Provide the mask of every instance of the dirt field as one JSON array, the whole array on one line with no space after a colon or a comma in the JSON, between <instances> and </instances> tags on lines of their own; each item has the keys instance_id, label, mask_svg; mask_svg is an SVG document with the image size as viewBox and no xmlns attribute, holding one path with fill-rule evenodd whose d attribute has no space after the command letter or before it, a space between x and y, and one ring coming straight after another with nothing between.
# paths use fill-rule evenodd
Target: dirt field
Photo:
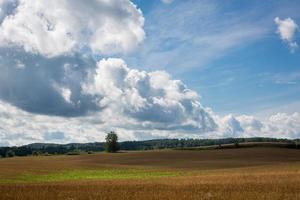
<instances>
[{"instance_id":1,"label":"dirt field","mask_svg":"<svg viewBox=\"0 0 300 200\"><path fill-rule=\"evenodd\" d=\"M277 148L242 148L240 149L231 149L196 151L175 151L167 150L163 151L131 152L112 154L103 153L90 155L70 156L30 157L0 159L0 200L16 199L21 200L34 199L41 200L64 199L75 200L88 199L92 200L99 199L300 199L300 150ZM101 174L93 177L89 180L90 173ZM24 179L24 174L30 174L30 178ZM39 177L52 178L50 182ZM111 173L112 176L103 176L103 173ZM70 170L76 170L70 176ZM66 176L63 180L58 176ZM117 171L104 171L108 169ZM114 177L115 172L120 173ZM87 174L87 178L82 178Z\"/></svg>"}]
</instances>

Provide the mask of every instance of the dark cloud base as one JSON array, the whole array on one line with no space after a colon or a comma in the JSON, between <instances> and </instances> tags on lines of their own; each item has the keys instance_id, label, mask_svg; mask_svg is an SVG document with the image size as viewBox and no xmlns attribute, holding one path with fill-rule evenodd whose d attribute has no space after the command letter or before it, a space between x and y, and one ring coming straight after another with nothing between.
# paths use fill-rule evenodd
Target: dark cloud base
<instances>
[{"instance_id":1,"label":"dark cloud base","mask_svg":"<svg viewBox=\"0 0 300 200\"><path fill-rule=\"evenodd\" d=\"M94 59L90 57L85 57L77 54L70 56L62 56L50 59L39 55L30 54L20 49L12 48L8 49L3 47L0 51L1 58L0 65L0 99L29 112L34 113L48 115L53 115L71 117L82 116L89 112L99 110L99 108L93 101L93 97L86 95L82 95L81 90L80 80L83 80L87 76L88 70L92 70L95 65ZM57 86L64 87L70 89L71 93L70 98L71 102L66 101L56 87Z\"/></svg>"}]
</instances>

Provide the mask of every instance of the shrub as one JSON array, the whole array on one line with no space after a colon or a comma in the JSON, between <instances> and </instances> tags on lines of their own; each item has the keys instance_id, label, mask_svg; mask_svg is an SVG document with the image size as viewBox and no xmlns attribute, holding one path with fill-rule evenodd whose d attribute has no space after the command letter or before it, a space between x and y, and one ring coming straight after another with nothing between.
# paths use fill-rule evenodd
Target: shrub
<instances>
[{"instance_id":1,"label":"shrub","mask_svg":"<svg viewBox=\"0 0 300 200\"><path fill-rule=\"evenodd\" d=\"M40 153L37 151L33 151L32 154L34 156L39 156Z\"/></svg>"},{"instance_id":2,"label":"shrub","mask_svg":"<svg viewBox=\"0 0 300 200\"><path fill-rule=\"evenodd\" d=\"M74 150L66 153L68 154L66 155L80 155L81 154L80 150Z\"/></svg>"},{"instance_id":3,"label":"shrub","mask_svg":"<svg viewBox=\"0 0 300 200\"><path fill-rule=\"evenodd\" d=\"M6 157L14 157L15 156L15 152L11 150L8 150L6 153Z\"/></svg>"}]
</instances>

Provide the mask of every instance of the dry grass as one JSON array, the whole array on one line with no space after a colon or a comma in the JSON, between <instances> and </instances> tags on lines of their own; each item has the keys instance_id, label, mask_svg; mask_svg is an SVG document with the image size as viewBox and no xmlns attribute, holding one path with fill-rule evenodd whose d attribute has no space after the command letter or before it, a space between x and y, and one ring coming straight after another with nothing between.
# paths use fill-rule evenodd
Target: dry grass
<instances>
[{"instance_id":1,"label":"dry grass","mask_svg":"<svg viewBox=\"0 0 300 200\"><path fill-rule=\"evenodd\" d=\"M146 179L106 180L84 180L44 183L34 183L0 184L0 199L11 200L9 199L22 200L35 199L39 200L66 199L73 200L94 199L300 199L300 151L289 149L265 148L255 148L251 149L238 149L206 151L165 151L135 152L115 154L102 154L68 157L64 156L16 158L0 160L0 178L4 179L18 176L26 172L43 173L49 173L54 171L72 169L102 169L111 166L118 168L167 170L180 172L182 176L170 177L158 177Z\"/></svg>"}]
</instances>

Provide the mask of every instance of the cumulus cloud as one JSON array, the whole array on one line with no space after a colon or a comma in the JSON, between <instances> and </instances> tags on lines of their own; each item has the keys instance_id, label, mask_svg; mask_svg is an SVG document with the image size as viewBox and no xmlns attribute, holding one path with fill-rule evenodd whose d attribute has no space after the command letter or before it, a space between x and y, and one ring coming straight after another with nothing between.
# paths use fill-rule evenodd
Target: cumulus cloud
<instances>
[{"instance_id":1,"label":"cumulus cloud","mask_svg":"<svg viewBox=\"0 0 300 200\"><path fill-rule=\"evenodd\" d=\"M244 130L241 125L240 121L237 120L234 116L230 114L231 115L225 116L222 120L222 126L219 127L221 127L221 131L225 137L239 137L244 131Z\"/></svg>"},{"instance_id":2,"label":"cumulus cloud","mask_svg":"<svg viewBox=\"0 0 300 200\"><path fill-rule=\"evenodd\" d=\"M35 142L55 142L59 143L82 142L104 141L106 132L113 130L117 132L121 140L141 140L157 138L170 138L199 137L203 136L197 131L183 130L177 129L173 130L151 129L139 121L114 113L112 117L107 116L109 112L98 112L87 116L72 118L34 114L22 110L7 103L0 101L0 145L4 146L9 145L20 145Z\"/></svg>"},{"instance_id":3,"label":"cumulus cloud","mask_svg":"<svg viewBox=\"0 0 300 200\"><path fill-rule=\"evenodd\" d=\"M164 71L156 71L148 73L144 71L140 71L135 69L130 69L122 59L117 59L112 58L100 60L97 64L97 68L93 74L89 76L88 80L82 84L83 93L94 96L97 100L99 107L108 109L112 112L120 115L124 115L143 122L145 126L151 126L151 128L166 129L194 129L202 132L215 130L216 126L213 120L200 103L198 94L188 88L179 80L172 80L169 74Z\"/></svg>"},{"instance_id":4,"label":"cumulus cloud","mask_svg":"<svg viewBox=\"0 0 300 200\"><path fill-rule=\"evenodd\" d=\"M79 142L100 141L104 139L104 133L99 130L100 122L94 125L90 121L88 116L84 120L81 118L69 118L53 116L42 115L30 113L22 110L5 102L0 101L0 143L7 145L19 145L26 144L34 142L52 142L54 141L59 143L74 142Z\"/></svg>"},{"instance_id":5,"label":"cumulus cloud","mask_svg":"<svg viewBox=\"0 0 300 200\"><path fill-rule=\"evenodd\" d=\"M81 84L90 69L96 67L95 57L110 54L125 53L134 49L144 39L145 35L143 28L144 18L142 12L129 0L93 0L88 2L81 0L54 0L50 2L37 0L0 0L0 86L0 99L31 113L72 117L76 117L99 111L99 107L94 101L94 97L81 94Z\"/></svg>"},{"instance_id":6,"label":"cumulus cloud","mask_svg":"<svg viewBox=\"0 0 300 200\"><path fill-rule=\"evenodd\" d=\"M298 26L293 19L289 18L284 19L282 20L278 17L277 16L274 20L278 27L277 28L277 32L280 36L282 40L288 44L290 49L292 52L296 50L298 47L298 45L296 41L295 40L295 34L298 29Z\"/></svg>"},{"instance_id":7,"label":"cumulus cloud","mask_svg":"<svg viewBox=\"0 0 300 200\"><path fill-rule=\"evenodd\" d=\"M5 0L0 4L5 14L0 26L0 65L1 69L0 80L0 99L30 113L68 117L79 117L96 112L107 113L101 117L100 121L113 121L109 117L127 118L129 126L140 126L152 129L188 129L200 132L214 130L216 126L213 120L205 110L200 103L198 94L190 90L179 80L172 80L168 73L161 71L150 72L140 71L128 68L124 61L120 59L104 59L96 63L93 52L106 53L110 54L117 53L113 50L125 52L133 48L144 39L143 23L144 19L140 10L128 0L94 0L88 3L81 0L72 1L68 0L59 1L55 0L50 2L35 0ZM94 52L76 50L83 45L87 45Z\"/></svg>"},{"instance_id":8,"label":"cumulus cloud","mask_svg":"<svg viewBox=\"0 0 300 200\"><path fill-rule=\"evenodd\" d=\"M252 116L236 116L230 115L222 117L217 115L214 115L209 112L218 126L217 130L204 132L175 129L176 130L149 129L149 127L143 127L142 123L131 119L114 114L113 118L104 118L108 113L97 113L87 116L74 118L70 118L33 114L19 109L4 102L0 101L0 146L22 145L34 142L54 142L59 143L82 142L104 141L106 132L113 130L117 132L121 140L141 140L159 138L210 138L235 137L257 137L300 138L300 113L295 113L290 115L285 113L279 113L271 116L263 120L259 120Z\"/></svg>"},{"instance_id":9,"label":"cumulus cloud","mask_svg":"<svg viewBox=\"0 0 300 200\"><path fill-rule=\"evenodd\" d=\"M299 127L300 119L300 114L296 112L292 114L280 113L274 114L267 118L262 120L257 119L253 116L249 116L245 115L238 116L228 115L220 119L217 119L219 123L219 131L222 132L222 137L266 137L289 138L300 138L300 125Z\"/></svg>"},{"instance_id":10,"label":"cumulus cloud","mask_svg":"<svg viewBox=\"0 0 300 200\"><path fill-rule=\"evenodd\" d=\"M53 57L61 55L71 54L83 48L90 48L94 53L107 54L125 53L134 49L144 39L145 35L143 28L144 20L142 13L135 5L128 0L92 0L88 2L81 0L54 0L50 1L30 0L0 0L0 6L1 10L0 15L0 46L16 46L24 48L26 52L37 53L49 57Z\"/></svg>"}]
</instances>

